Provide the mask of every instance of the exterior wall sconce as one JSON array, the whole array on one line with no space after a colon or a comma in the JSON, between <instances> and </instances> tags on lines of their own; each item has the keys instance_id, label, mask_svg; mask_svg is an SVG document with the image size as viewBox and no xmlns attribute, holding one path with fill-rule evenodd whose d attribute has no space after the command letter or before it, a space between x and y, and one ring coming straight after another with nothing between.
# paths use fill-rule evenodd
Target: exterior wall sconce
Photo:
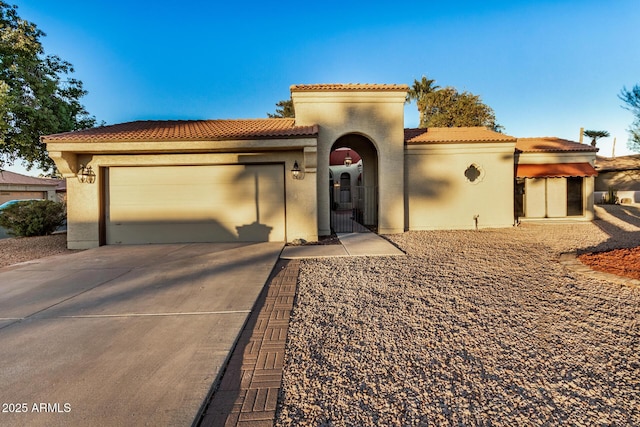
<instances>
[{"instance_id":1,"label":"exterior wall sconce","mask_svg":"<svg viewBox=\"0 0 640 427\"><path fill-rule=\"evenodd\" d=\"M296 180L300 180L304 177L302 172L299 166L297 161L294 161L294 164L292 169L291 170L292 178Z\"/></svg>"},{"instance_id":2,"label":"exterior wall sconce","mask_svg":"<svg viewBox=\"0 0 640 427\"><path fill-rule=\"evenodd\" d=\"M352 157L350 155L350 151L348 151L347 154L344 159L344 164L347 168L348 167L352 164Z\"/></svg>"},{"instance_id":3,"label":"exterior wall sconce","mask_svg":"<svg viewBox=\"0 0 640 427\"><path fill-rule=\"evenodd\" d=\"M81 164L77 176L80 183L87 183L91 184L95 182L96 176L95 172L93 171L91 166L85 166Z\"/></svg>"}]
</instances>

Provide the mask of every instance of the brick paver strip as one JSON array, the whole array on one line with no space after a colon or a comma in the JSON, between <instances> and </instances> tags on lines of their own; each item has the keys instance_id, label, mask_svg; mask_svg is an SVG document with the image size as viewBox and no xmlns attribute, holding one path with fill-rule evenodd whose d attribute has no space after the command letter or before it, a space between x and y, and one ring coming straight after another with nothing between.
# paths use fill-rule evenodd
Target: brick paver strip
<instances>
[{"instance_id":1,"label":"brick paver strip","mask_svg":"<svg viewBox=\"0 0 640 427\"><path fill-rule=\"evenodd\" d=\"M240 336L217 388L208 404L198 425L202 427L270 427L274 424L278 396L282 381L285 347L289 320L294 301L300 264L298 260L279 260L271 276L259 297Z\"/></svg>"}]
</instances>

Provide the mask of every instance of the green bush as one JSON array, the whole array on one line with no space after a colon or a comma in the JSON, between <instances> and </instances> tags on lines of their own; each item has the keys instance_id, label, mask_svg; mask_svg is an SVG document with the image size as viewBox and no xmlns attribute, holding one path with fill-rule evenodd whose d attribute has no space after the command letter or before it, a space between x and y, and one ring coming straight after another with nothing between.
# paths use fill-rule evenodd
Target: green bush
<instances>
[{"instance_id":1,"label":"green bush","mask_svg":"<svg viewBox=\"0 0 640 427\"><path fill-rule=\"evenodd\" d=\"M61 203L45 200L39 200L35 201L24 201L9 206L0 212L0 226L4 227L10 235L15 236L27 237L47 235L52 233L63 224L66 218L65 205Z\"/></svg>"}]
</instances>

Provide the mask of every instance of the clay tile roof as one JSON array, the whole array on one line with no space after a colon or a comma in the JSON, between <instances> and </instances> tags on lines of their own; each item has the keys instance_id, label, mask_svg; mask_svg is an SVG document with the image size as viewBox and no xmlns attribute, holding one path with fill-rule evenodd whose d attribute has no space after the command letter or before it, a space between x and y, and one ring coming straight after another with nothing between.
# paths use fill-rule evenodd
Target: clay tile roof
<instances>
[{"instance_id":1,"label":"clay tile roof","mask_svg":"<svg viewBox=\"0 0 640 427\"><path fill-rule=\"evenodd\" d=\"M466 142L515 142L517 138L493 131L485 127L443 127L441 128L435 127L426 129L405 129L405 143L410 144L445 143Z\"/></svg>"},{"instance_id":2,"label":"clay tile roof","mask_svg":"<svg viewBox=\"0 0 640 427\"><path fill-rule=\"evenodd\" d=\"M403 84L300 84L298 85L293 85L289 88L292 92L297 91L356 91L360 90L375 91L408 91L410 86Z\"/></svg>"},{"instance_id":3,"label":"clay tile roof","mask_svg":"<svg viewBox=\"0 0 640 427\"><path fill-rule=\"evenodd\" d=\"M32 177L4 170L5 171L0 171L0 184L27 185L50 186L58 186L59 182L60 181L53 179Z\"/></svg>"},{"instance_id":4,"label":"clay tile roof","mask_svg":"<svg viewBox=\"0 0 640 427\"><path fill-rule=\"evenodd\" d=\"M603 171L615 171L636 170L640 169L640 154L633 155L623 156L611 158L598 156L596 158L596 169Z\"/></svg>"},{"instance_id":5,"label":"clay tile roof","mask_svg":"<svg viewBox=\"0 0 640 427\"><path fill-rule=\"evenodd\" d=\"M129 142L152 141L182 141L275 138L317 136L318 126L296 126L294 118L277 118L275 119L204 120L180 121L137 121L65 133L43 136L41 142Z\"/></svg>"},{"instance_id":6,"label":"clay tile roof","mask_svg":"<svg viewBox=\"0 0 640 427\"><path fill-rule=\"evenodd\" d=\"M554 137L538 137L534 138L518 138L516 145L516 152L552 152L575 151L596 152L598 149L589 145Z\"/></svg>"}]
</instances>

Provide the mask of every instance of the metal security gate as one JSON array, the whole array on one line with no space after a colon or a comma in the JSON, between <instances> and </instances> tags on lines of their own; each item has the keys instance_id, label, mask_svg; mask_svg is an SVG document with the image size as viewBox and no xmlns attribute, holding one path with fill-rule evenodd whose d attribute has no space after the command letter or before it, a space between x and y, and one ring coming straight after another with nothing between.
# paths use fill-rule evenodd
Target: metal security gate
<instances>
[{"instance_id":1,"label":"metal security gate","mask_svg":"<svg viewBox=\"0 0 640 427\"><path fill-rule=\"evenodd\" d=\"M343 233L362 232L369 231L369 227L377 227L378 215L377 209L378 205L377 197L378 193L377 187L371 186L357 186L347 187L337 186L332 188L332 205L330 215L331 230L335 233Z\"/></svg>"}]
</instances>

